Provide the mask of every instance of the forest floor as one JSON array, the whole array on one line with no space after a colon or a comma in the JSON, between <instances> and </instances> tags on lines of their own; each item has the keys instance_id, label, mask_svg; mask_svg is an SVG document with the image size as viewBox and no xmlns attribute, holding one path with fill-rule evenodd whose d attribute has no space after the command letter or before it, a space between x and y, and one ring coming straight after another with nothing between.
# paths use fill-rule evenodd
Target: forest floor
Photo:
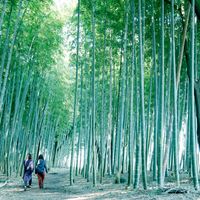
<instances>
[{"instance_id":1,"label":"forest floor","mask_svg":"<svg viewBox=\"0 0 200 200\"><path fill-rule=\"evenodd\" d=\"M0 200L60 200L112 200L146 200L168 200L173 199L180 200L184 199L189 200L195 200L200 199L200 191L195 191L192 184L191 180L182 179L181 188L186 189L188 192L184 194L169 194L166 192L157 189L156 186L151 185L148 190L144 191L143 189L133 190L132 187L127 187L126 183L120 184L114 184L114 177L105 177L102 184L98 183L95 189L92 185L92 182L88 182L80 176L75 177L75 182L73 186L69 186L69 171L65 169L52 169L46 176L44 189L39 189L37 183L37 179L35 175L33 175L33 182L32 187L26 191L23 190L23 183L21 178L12 178L5 184L3 180L4 176L0 175ZM173 182L168 182L165 187L173 188L175 187Z\"/></svg>"}]
</instances>

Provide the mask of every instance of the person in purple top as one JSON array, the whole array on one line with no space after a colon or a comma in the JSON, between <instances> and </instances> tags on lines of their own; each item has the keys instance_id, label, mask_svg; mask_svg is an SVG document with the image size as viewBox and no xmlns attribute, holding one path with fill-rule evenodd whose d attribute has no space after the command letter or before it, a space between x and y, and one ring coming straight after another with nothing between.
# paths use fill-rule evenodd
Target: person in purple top
<instances>
[{"instance_id":1,"label":"person in purple top","mask_svg":"<svg viewBox=\"0 0 200 200\"><path fill-rule=\"evenodd\" d=\"M32 174L34 170L34 164L32 159L32 155L29 153L27 154L27 158L28 159L24 160L23 166L24 164L24 172L23 177L24 185L24 189L26 192L27 187L30 187L32 180Z\"/></svg>"}]
</instances>

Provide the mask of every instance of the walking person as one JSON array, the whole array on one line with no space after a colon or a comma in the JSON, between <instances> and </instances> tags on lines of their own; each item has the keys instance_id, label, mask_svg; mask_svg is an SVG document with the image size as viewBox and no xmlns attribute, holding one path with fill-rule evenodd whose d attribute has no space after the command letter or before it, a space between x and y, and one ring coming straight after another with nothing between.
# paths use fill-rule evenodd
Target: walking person
<instances>
[{"instance_id":1,"label":"walking person","mask_svg":"<svg viewBox=\"0 0 200 200\"><path fill-rule=\"evenodd\" d=\"M36 167L35 172L37 174L38 180L38 184L40 189L42 189L44 185L44 181L45 175L48 171L47 170L46 163L42 154L40 155L39 155L38 159L38 163Z\"/></svg>"},{"instance_id":2,"label":"walking person","mask_svg":"<svg viewBox=\"0 0 200 200\"><path fill-rule=\"evenodd\" d=\"M32 158L32 156L29 152L27 155L27 159L23 161L25 162L23 163L24 169L23 178L24 184L24 188L25 192L28 186L29 188L31 187L32 179L32 174L34 170L34 164Z\"/></svg>"}]
</instances>

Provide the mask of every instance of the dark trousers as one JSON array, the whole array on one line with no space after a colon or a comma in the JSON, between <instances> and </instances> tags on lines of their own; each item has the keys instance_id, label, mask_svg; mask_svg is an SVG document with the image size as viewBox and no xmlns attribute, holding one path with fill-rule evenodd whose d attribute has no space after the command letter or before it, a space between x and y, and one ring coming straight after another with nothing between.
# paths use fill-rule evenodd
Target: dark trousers
<instances>
[{"instance_id":1,"label":"dark trousers","mask_svg":"<svg viewBox=\"0 0 200 200\"><path fill-rule=\"evenodd\" d=\"M29 186L33 185L32 184L32 177L29 181Z\"/></svg>"}]
</instances>

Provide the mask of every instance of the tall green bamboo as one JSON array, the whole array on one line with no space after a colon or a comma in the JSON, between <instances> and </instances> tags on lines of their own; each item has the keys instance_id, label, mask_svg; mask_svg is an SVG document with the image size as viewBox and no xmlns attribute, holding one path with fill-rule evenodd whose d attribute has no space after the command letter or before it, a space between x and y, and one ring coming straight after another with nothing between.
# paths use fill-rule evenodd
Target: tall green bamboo
<instances>
[{"instance_id":1,"label":"tall green bamboo","mask_svg":"<svg viewBox=\"0 0 200 200\"><path fill-rule=\"evenodd\" d=\"M94 1L96 0L92 1L92 153L93 159L92 157L93 179L93 186L96 186L96 152L95 143L96 139L95 124L95 90L95 4L97 3Z\"/></svg>"},{"instance_id":2,"label":"tall green bamboo","mask_svg":"<svg viewBox=\"0 0 200 200\"><path fill-rule=\"evenodd\" d=\"M145 117L144 98L144 57L143 53L144 49L143 45L143 36L142 19L141 10L144 5L141 5L141 1L139 1L139 39L139 48L140 46L139 52L139 56L140 74L140 95L141 99L140 103L141 113L141 135L142 149L141 153L142 159L142 169L143 185L144 189L147 189L147 180L146 163L146 146L143 144L146 144L146 138L145 121Z\"/></svg>"},{"instance_id":3,"label":"tall green bamboo","mask_svg":"<svg viewBox=\"0 0 200 200\"><path fill-rule=\"evenodd\" d=\"M100 172L100 183L102 183L103 177L103 172L104 160L105 148L104 150L105 144L105 76L106 70L105 72L106 56L106 27L107 29L106 21L106 17L104 20L104 37L103 41L104 41L103 47L103 51L104 57L102 69L102 96L101 113L101 134L100 143L101 155Z\"/></svg>"},{"instance_id":4,"label":"tall green bamboo","mask_svg":"<svg viewBox=\"0 0 200 200\"><path fill-rule=\"evenodd\" d=\"M76 131L77 121L76 123L77 117L77 99L78 81L78 77L79 59L79 46L80 28L80 0L78 0L78 17L77 32L77 36L76 59L76 75L75 86L74 103L74 108L73 125L73 130L71 138L72 139L71 152L70 170L70 185L73 185L74 179L74 143Z\"/></svg>"},{"instance_id":5,"label":"tall green bamboo","mask_svg":"<svg viewBox=\"0 0 200 200\"><path fill-rule=\"evenodd\" d=\"M134 135L133 112L133 103L134 97L133 99L134 91L134 77L135 63L134 59L135 59L134 45L135 29L135 7L134 0L132 0L131 3L132 21L132 57L131 68L130 89L130 123L129 128L130 126L129 135L129 162L128 179L128 185L132 184L133 182L133 146Z\"/></svg>"},{"instance_id":6,"label":"tall green bamboo","mask_svg":"<svg viewBox=\"0 0 200 200\"><path fill-rule=\"evenodd\" d=\"M190 135L190 141L191 153L192 167L193 181L195 189L198 190L199 188L198 177L197 166L196 143L195 118L195 114L194 95L194 49L195 31L195 2L196 1L192 0L192 4L191 21L191 62L190 77L190 81L189 85L190 91L190 129L191 130Z\"/></svg>"},{"instance_id":7,"label":"tall green bamboo","mask_svg":"<svg viewBox=\"0 0 200 200\"><path fill-rule=\"evenodd\" d=\"M154 157L153 168L153 179L156 180L157 180L157 148L158 142L157 138L158 118L158 96L157 77L157 73L156 56L156 42L155 29L155 25L154 8L154 1L152 1L152 33L153 33L152 37L153 55L152 53L153 57L154 73L154 90L155 94L154 99L154 149L153 153L154 151L153 159Z\"/></svg>"},{"instance_id":8,"label":"tall green bamboo","mask_svg":"<svg viewBox=\"0 0 200 200\"><path fill-rule=\"evenodd\" d=\"M179 154L175 152L178 152L178 136L177 119L177 97L176 72L176 65L175 48L175 40L174 29L175 31L174 22L174 0L172 0L171 7L171 29L172 47L172 72L173 90L173 116L174 114L173 121L173 138L174 156L174 162L175 172L177 183L178 186L180 184L179 175Z\"/></svg>"},{"instance_id":9,"label":"tall green bamboo","mask_svg":"<svg viewBox=\"0 0 200 200\"><path fill-rule=\"evenodd\" d=\"M119 120L118 140L118 145L117 143L118 148L117 157L117 167L116 182L119 183L120 183L121 169L121 160L122 162L121 153L121 149L122 137L124 130L123 131L124 119L124 111L125 93L125 76L127 61L126 63L127 55L127 42L128 24L128 7L129 7L126 3L125 21L124 37L123 56L124 61L123 59L122 73L121 94L121 102L119 114L120 115Z\"/></svg>"},{"instance_id":10,"label":"tall green bamboo","mask_svg":"<svg viewBox=\"0 0 200 200\"><path fill-rule=\"evenodd\" d=\"M162 187L164 183L163 182L163 176L162 171L163 165L162 167L163 157L163 123L164 105L164 0L161 0L161 35L160 33L161 41L161 53L160 57L161 61L160 79L159 96L158 113L158 120L159 118L158 125L158 149L157 153L158 157L158 183L160 187Z\"/></svg>"}]
</instances>

